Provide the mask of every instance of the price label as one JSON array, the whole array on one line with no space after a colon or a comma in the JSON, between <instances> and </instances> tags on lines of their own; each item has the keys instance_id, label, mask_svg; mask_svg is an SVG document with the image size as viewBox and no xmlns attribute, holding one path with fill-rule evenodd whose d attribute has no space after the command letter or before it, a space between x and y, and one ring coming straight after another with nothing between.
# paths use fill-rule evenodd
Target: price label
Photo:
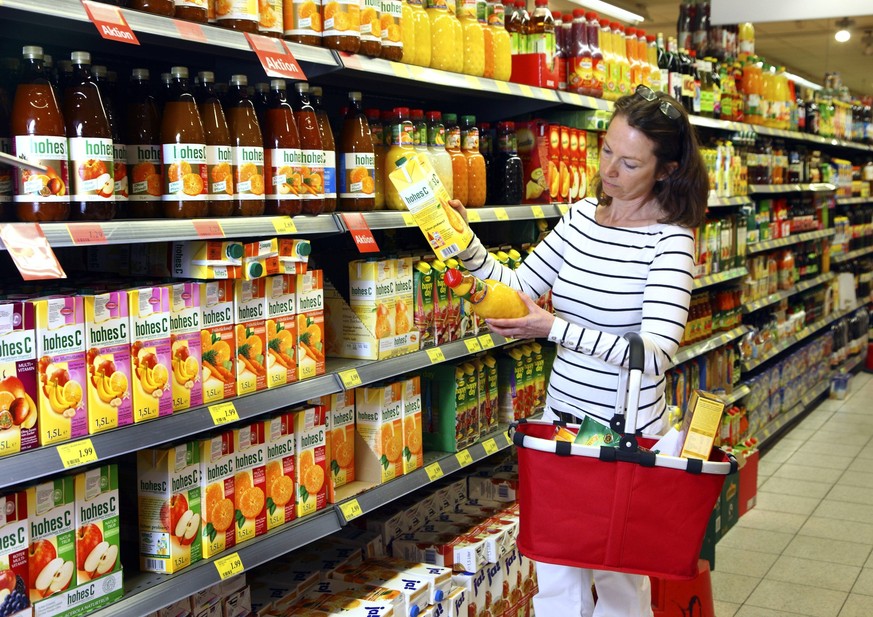
<instances>
[{"instance_id":1,"label":"price label","mask_svg":"<svg viewBox=\"0 0 873 617\"><path fill-rule=\"evenodd\" d=\"M242 573L245 570L241 559L237 552L235 552L227 556L219 559L216 559L214 563L220 577L223 580Z\"/></svg>"},{"instance_id":2,"label":"price label","mask_svg":"<svg viewBox=\"0 0 873 617\"><path fill-rule=\"evenodd\" d=\"M495 344L493 338L490 334L479 335L478 339L482 350L491 349Z\"/></svg>"},{"instance_id":3,"label":"price label","mask_svg":"<svg viewBox=\"0 0 873 617\"><path fill-rule=\"evenodd\" d=\"M430 481L434 481L445 475L438 461L433 463L428 465L424 468L427 475Z\"/></svg>"},{"instance_id":4,"label":"price label","mask_svg":"<svg viewBox=\"0 0 873 617\"><path fill-rule=\"evenodd\" d=\"M529 85L523 84L519 84L519 87L523 95L527 97L532 97L533 93L532 89Z\"/></svg>"},{"instance_id":5,"label":"price label","mask_svg":"<svg viewBox=\"0 0 873 617\"><path fill-rule=\"evenodd\" d=\"M494 437L483 442L483 447L487 455L495 454L499 449Z\"/></svg>"},{"instance_id":6,"label":"price label","mask_svg":"<svg viewBox=\"0 0 873 617\"><path fill-rule=\"evenodd\" d=\"M213 238L221 238L225 237L223 229L219 221L210 219L193 220L192 222L194 229L198 236L198 237L206 239Z\"/></svg>"},{"instance_id":7,"label":"price label","mask_svg":"<svg viewBox=\"0 0 873 617\"><path fill-rule=\"evenodd\" d=\"M568 212L569 210L569 206L565 204L558 204L558 208L562 216Z\"/></svg>"},{"instance_id":8,"label":"price label","mask_svg":"<svg viewBox=\"0 0 873 617\"><path fill-rule=\"evenodd\" d=\"M361 213L341 213L342 220L349 231L360 253L380 252L378 245L364 217Z\"/></svg>"},{"instance_id":9,"label":"price label","mask_svg":"<svg viewBox=\"0 0 873 617\"><path fill-rule=\"evenodd\" d=\"M0 239L8 252L20 274L24 280L38 280L67 278L39 224L35 223L0 224Z\"/></svg>"},{"instance_id":10,"label":"price label","mask_svg":"<svg viewBox=\"0 0 873 617\"><path fill-rule=\"evenodd\" d=\"M481 344L480 344L479 340L475 338L465 339L464 343L468 351L468 352L472 353L477 352L482 350Z\"/></svg>"},{"instance_id":11,"label":"price label","mask_svg":"<svg viewBox=\"0 0 873 617\"><path fill-rule=\"evenodd\" d=\"M277 217L273 217L272 221L275 231L279 234L292 234L298 231L294 222L290 216L279 216Z\"/></svg>"},{"instance_id":12,"label":"price label","mask_svg":"<svg viewBox=\"0 0 873 617\"><path fill-rule=\"evenodd\" d=\"M405 227L415 227L416 223L414 218L412 214L408 212L402 212L402 216Z\"/></svg>"},{"instance_id":13,"label":"price label","mask_svg":"<svg viewBox=\"0 0 873 617\"><path fill-rule=\"evenodd\" d=\"M494 209L495 216L498 220L505 221L509 220L508 214L505 208L498 207Z\"/></svg>"},{"instance_id":14,"label":"price label","mask_svg":"<svg viewBox=\"0 0 873 617\"><path fill-rule=\"evenodd\" d=\"M237 421L240 419L234 404L231 400L226 402L210 405L209 404L208 409L216 426L226 424Z\"/></svg>"},{"instance_id":15,"label":"price label","mask_svg":"<svg viewBox=\"0 0 873 617\"><path fill-rule=\"evenodd\" d=\"M537 219L545 218L545 216L542 206L536 205L531 207L532 215Z\"/></svg>"},{"instance_id":16,"label":"price label","mask_svg":"<svg viewBox=\"0 0 873 617\"><path fill-rule=\"evenodd\" d=\"M340 379L345 389L351 389L362 385L362 380L357 370L355 369L349 369L344 371L339 372Z\"/></svg>"},{"instance_id":17,"label":"price label","mask_svg":"<svg viewBox=\"0 0 873 617\"><path fill-rule=\"evenodd\" d=\"M469 223L476 223L481 222L481 217L479 212L473 209L467 208L467 218Z\"/></svg>"},{"instance_id":18,"label":"price label","mask_svg":"<svg viewBox=\"0 0 873 617\"><path fill-rule=\"evenodd\" d=\"M511 94L511 90L508 83L503 81L497 81L497 88L501 93L506 94Z\"/></svg>"},{"instance_id":19,"label":"price label","mask_svg":"<svg viewBox=\"0 0 873 617\"><path fill-rule=\"evenodd\" d=\"M474 89L481 90L483 89L483 85L481 81L478 77L471 75L465 75L465 78L469 86Z\"/></svg>"},{"instance_id":20,"label":"price label","mask_svg":"<svg viewBox=\"0 0 873 617\"><path fill-rule=\"evenodd\" d=\"M88 16L97 29L102 38L119 42L140 45L138 40L121 12L118 8L87 0L81 0Z\"/></svg>"},{"instance_id":21,"label":"price label","mask_svg":"<svg viewBox=\"0 0 873 617\"><path fill-rule=\"evenodd\" d=\"M473 459L468 449L466 449L457 453L456 457L461 467L467 466L473 463Z\"/></svg>"},{"instance_id":22,"label":"price label","mask_svg":"<svg viewBox=\"0 0 873 617\"><path fill-rule=\"evenodd\" d=\"M73 243L77 245L90 244L104 244L108 242L101 224L81 223L67 224L67 229Z\"/></svg>"},{"instance_id":23,"label":"price label","mask_svg":"<svg viewBox=\"0 0 873 617\"><path fill-rule=\"evenodd\" d=\"M338 505L344 517L347 522L363 515L364 513L357 499L352 499Z\"/></svg>"},{"instance_id":24,"label":"price label","mask_svg":"<svg viewBox=\"0 0 873 617\"><path fill-rule=\"evenodd\" d=\"M445 361L445 357L442 349L438 347L434 348L426 349L426 352L432 364L433 364Z\"/></svg>"},{"instance_id":25,"label":"price label","mask_svg":"<svg viewBox=\"0 0 873 617\"><path fill-rule=\"evenodd\" d=\"M98 461L96 450L90 439L84 439L75 442L58 445L57 450L64 468L74 467Z\"/></svg>"},{"instance_id":26,"label":"price label","mask_svg":"<svg viewBox=\"0 0 873 617\"><path fill-rule=\"evenodd\" d=\"M291 52L284 40L255 34L245 33L250 46L259 59L267 75L271 77L299 80L305 80L305 76L299 64Z\"/></svg>"},{"instance_id":27,"label":"price label","mask_svg":"<svg viewBox=\"0 0 873 617\"><path fill-rule=\"evenodd\" d=\"M204 43L206 43L207 39L202 28L199 24L193 22L180 20L173 20L174 25L181 38L184 40L192 40Z\"/></svg>"},{"instance_id":28,"label":"price label","mask_svg":"<svg viewBox=\"0 0 873 617\"><path fill-rule=\"evenodd\" d=\"M392 69L395 75L396 76L402 78L412 78L408 68L406 64L402 63L395 62L391 62Z\"/></svg>"}]
</instances>

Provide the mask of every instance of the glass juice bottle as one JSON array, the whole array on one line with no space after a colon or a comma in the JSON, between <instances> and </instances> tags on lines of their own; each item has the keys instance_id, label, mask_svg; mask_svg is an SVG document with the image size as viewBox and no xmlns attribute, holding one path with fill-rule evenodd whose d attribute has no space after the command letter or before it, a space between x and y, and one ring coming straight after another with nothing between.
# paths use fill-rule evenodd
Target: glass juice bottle
<instances>
[{"instance_id":1,"label":"glass juice bottle","mask_svg":"<svg viewBox=\"0 0 873 617\"><path fill-rule=\"evenodd\" d=\"M360 42L359 53L372 57L380 57L382 45L381 30L381 0L361 0L360 27Z\"/></svg>"},{"instance_id":2,"label":"glass juice bottle","mask_svg":"<svg viewBox=\"0 0 873 617\"><path fill-rule=\"evenodd\" d=\"M323 24L320 4L318 0L285 0L283 7L283 24L285 40L296 43L317 46L321 45L322 26Z\"/></svg>"},{"instance_id":3,"label":"glass juice bottle","mask_svg":"<svg viewBox=\"0 0 873 617\"><path fill-rule=\"evenodd\" d=\"M265 117L264 136L265 160L265 174L267 178L267 191L265 207L265 214L295 216L302 211L301 189L302 181L301 173L302 155L299 136L293 110L287 99L285 80L275 79L270 82L270 93Z\"/></svg>"},{"instance_id":4,"label":"glass juice bottle","mask_svg":"<svg viewBox=\"0 0 873 617\"><path fill-rule=\"evenodd\" d=\"M297 104L295 108L295 118L300 138L302 157L301 174L302 178L301 193L303 204L302 213L315 215L323 213L324 207L324 173L325 157L317 115L315 110L311 103L309 93L309 85L304 82L297 82L295 86L297 97Z\"/></svg>"},{"instance_id":5,"label":"glass juice bottle","mask_svg":"<svg viewBox=\"0 0 873 617\"><path fill-rule=\"evenodd\" d=\"M410 154L414 153L414 128L410 118L410 109L405 107L394 108L394 119L391 132L391 143L385 159L385 175L384 184L386 205L387 209L405 211L406 207L394 185L389 178L391 172L396 169L396 161L402 158L408 158Z\"/></svg>"},{"instance_id":6,"label":"glass juice bottle","mask_svg":"<svg viewBox=\"0 0 873 617\"><path fill-rule=\"evenodd\" d=\"M232 200L234 187L231 163L231 142L226 118L215 87L214 74L210 71L203 71L197 74L198 88L196 94L199 112L203 126L206 149L207 189L207 201L208 215L212 217L226 217L231 215L233 210Z\"/></svg>"},{"instance_id":7,"label":"glass juice bottle","mask_svg":"<svg viewBox=\"0 0 873 617\"><path fill-rule=\"evenodd\" d=\"M404 7L405 3L401 0L381 0L381 16L378 26L380 30L381 46L380 57L387 60L398 61L403 60L406 40L403 28ZM410 42L414 47L414 40Z\"/></svg>"},{"instance_id":8,"label":"glass juice bottle","mask_svg":"<svg viewBox=\"0 0 873 617\"><path fill-rule=\"evenodd\" d=\"M247 93L247 76L238 74L231 76L225 107L231 144L231 154L234 184L233 193L233 216L258 216L263 214L265 205L264 156L263 137L254 106Z\"/></svg>"},{"instance_id":9,"label":"glass juice bottle","mask_svg":"<svg viewBox=\"0 0 873 617\"><path fill-rule=\"evenodd\" d=\"M349 106L344 120L341 138L341 149L339 175L339 208L344 211L370 211L375 209L375 152L368 122L361 106L361 92L349 92Z\"/></svg>"},{"instance_id":10,"label":"glass juice bottle","mask_svg":"<svg viewBox=\"0 0 873 617\"><path fill-rule=\"evenodd\" d=\"M351 53L358 53L361 41L360 20L360 0L322 0L322 8L323 20L322 45L328 48Z\"/></svg>"},{"instance_id":11,"label":"glass juice bottle","mask_svg":"<svg viewBox=\"0 0 873 617\"><path fill-rule=\"evenodd\" d=\"M311 87L310 92L312 104L315 109L324 152L324 213L335 212L337 205L337 179L336 148L335 141L327 114L322 104L322 89L318 87Z\"/></svg>"},{"instance_id":12,"label":"glass juice bottle","mask_svg":"<svg viewBox=\"0 0 873 617\"><path fill-rule=\"evenodd\" d=\"M109 81L107 68L102 65L92 65L92 74L100 92L107 118L109 122L113 145L113 162L114 198L116 206L116 213L127 219L128 215L129 179L128 179L126 146L121 137L121 119L115 103L115 92L114 83Z\"/></svg>"},{"instance_id":13,"label":"glass juice bottle","mask_svg":"<svg viewBox=\"0 0 873 617\"><path fill-rule=\"evenodd\" d=\"M175 0L174 14L175 18L198 23L207 23L208 15L208 10L206 4L201 0Z\"/></svg>"},{"instance_id":14,"label":"glass juice bottle","mask_svg":"<svg viewBox=\"0 0 873 617\"><path fill-rule=\"evenodd\" d=\"M374 209L380 210L385 208L384 182L385 178L385 157L387 149L384 143L385 138L385 134L384 126L381 119L381 112L377 109L367 109L365 113L367 117L374 151L375 181Z\"/></svg>"},{"instance_id":15,"label":"glass juice bottle","mask_svg":"<svg viewBox=\"0 0 873 617\"><path fill-rule=\"evenodd\" d=\"M128 8L165 16L173 17L175 12L175 5L174 0L128 0L127 4Z\"/></svg>"},{"instance_id":16,"label":"glass juice bottle","mask_svg":"<svg viewBox=\"0 0 873 617\"><path fill-rule=\"evenodd\" d=\"M126 110L125 137L129 183L129 192L126 216L133 218L157 218L162 216L161 200L162 190L162 165L160 131L160 122L156 103L151 91L149 70L144 68L133 68L128 88L128 101Z\"/></svg>"},{"instance_id":17,"label":"glass juice bottle","mask_svg":"<svg viewBox=\"0 0 873 617\"><path fill-rule=\"evenodd\" d=\"M259 15L259 3L254 0L215 0L216 25L233 30L255 34L258 33Z\"/></svg>"}]
</instances>

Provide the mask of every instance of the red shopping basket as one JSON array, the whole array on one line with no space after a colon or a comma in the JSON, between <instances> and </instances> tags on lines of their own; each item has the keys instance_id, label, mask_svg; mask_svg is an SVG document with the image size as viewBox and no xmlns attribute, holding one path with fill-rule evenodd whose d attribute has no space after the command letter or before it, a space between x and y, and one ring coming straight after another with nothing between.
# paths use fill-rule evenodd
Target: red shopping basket
<instances>
[{"instance_id":1,"label":"red shopping basket","mask_svg":"<svg viewBox=\"0 0 873 617\"><path fill-rule=\"evenodd\" d=\"M520 526L517 544L522 554L536 561L562 565L639 574L671 579L689 579L696 575L698 558L708 522L726 475L737 470L736 460L717 449L708 462L659 455L638 451L637 444L651 448L656 440L635 436L636 417L643 361L642 340L634 333L626 336L631 345L625 432L620 412L612 420L613 429L624 435L620 447L594 447L554 441L554 428L564 422L522 421L514 424L513 442L518 446ZM624 388L620 383L619 399Z\"/></svg>"}]
</instances>

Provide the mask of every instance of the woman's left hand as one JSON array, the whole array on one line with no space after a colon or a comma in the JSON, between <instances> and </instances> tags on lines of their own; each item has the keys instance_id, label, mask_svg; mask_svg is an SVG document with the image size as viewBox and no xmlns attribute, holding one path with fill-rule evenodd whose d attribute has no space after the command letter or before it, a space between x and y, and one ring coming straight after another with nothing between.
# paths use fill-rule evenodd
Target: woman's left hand
<instances>
[{"instance_id":1,"label":"woman's left hand","mask_svg":"<svg viewBox=\"0 0 873 617\"><path fill-rule=\"evenodd\" d=\"M487 319L486 322L493 331L503 336L519 339L534 338L547 338L555 318L553 314L539 307L527 294L519 292L520 296L529 310L529 314L521 318L501 319Z\"/></svg>"}]
</instances>

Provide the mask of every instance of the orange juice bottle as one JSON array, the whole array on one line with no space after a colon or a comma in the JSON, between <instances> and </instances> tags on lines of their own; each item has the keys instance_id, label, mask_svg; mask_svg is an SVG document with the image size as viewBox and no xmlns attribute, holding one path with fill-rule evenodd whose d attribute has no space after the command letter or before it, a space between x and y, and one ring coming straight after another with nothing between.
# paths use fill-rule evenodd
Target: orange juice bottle
<instances>
[{"instance_id":1,"label":"orange juice bottle","mask_svg":"<svg viewBox=\"0 0 873 617\"><path fill-rule=\"evenodd\" d=\"M385 208L385 195L384 191L385 173L385 157L387 152L387 148L384 143L386 134L385 127L381 120L381 112L377 109L368 109L365 111L368 121L374 150L375 160L375 209L380 210Z\"/></svg>"},{"instance_id":2,"label":"orange juice bottle","mask_svg":"<svg viewBox=\"0 0 873 617\"><path fill-rule=\"evenodd\" d=\"M461 0L448 0L447 4L447 8L452 18L451 27L452 37L450 63L448 70L459 73L463 72L465 64L464 53L465 44L464 37L464 30L460 18Z\"/></svg>"},{"instance_id":3,"label":"orange juice bottle","mask_svg":"<svg viewBox=\"0 0 873 617\"><path fill-rule=\"evenodd\" d=\"M448 113L444 115L446 129L446 149L451 157L453 175L452 190L452 197L460 201L466 205L468 201L468 164L466 158L461 150L461 130L457 123L457 115Z\"/></svg>"},{"instance_id":4,"label":"orange juice bottle","mask_svg":"<svg viewBox=\"0 0 873 617\"><path fill-rule=\"evenodd\" d=\"M444 277L445 283L451 288L454 295L461 297L470 303L473 311L482 318L514 318L526 316L529 311L517 291L502 283L491 279L482 280L470 274L463 274L457 269L451 268L446 271Z\"/></svg>"},{"instance_id":5,"label":"orange juice bottle","mask_svg":"<svg viewBox=\"0 0 873 617\"><path fill-rule=\"evenodd\" d=\"M384 169L384 185L386 208L393 210L406 210L398 192L388 178L390 174L396 167L397 161L414 153L414 142L413 135L414 127L411 121L409 108L403 107L394 108L395 121L392 125L391 136L391 145L385 156Z\"/></svg>"},{"instance_id":6,"label":"orange juice bottle","mask_svg":"<svg viewBox=\"0 0 873 617\"><path fill-rule=\"evenodd\" d=\"M456 61L455 54L456 50L454 45L455 25L459 25L448 8L448 0L427 0L426 12L429 20L430 32L430 39L424 43L416 42L417 45L430 45L430 66L435 69L446 70L453 70Z\"/></svg>"},{"instance_id":7,"label":"orange juice bottle","mask_svg":"<svg viewBox=\"0 0 873 617\"><path fill-rule=\"evenodd\" d=\"M504 26L505 8L503 2L498 2L493 5L494 9L488 16L488 26L491 31L492 41L493 63L494 63L493 78L499 80L507 81L510 79L512 66L511 53L511 42L510 35Z\"/></svg>"},{"instance_id":8,"label":"orange juice bottle","mask_svg":"<svg viewBox=\"0 0 873 617\"><path fill-rule=\"evenodd\" d=\"M476 6L477 8L476 16L478 21L482 27L483 32L484 50L484 69L483 76L489 78L493 78L494 74L494 49L493 30L489 27L488 20L488 13L492 12L484 0L477 0Z\"/></svg>"},{"instance_id":9,"label":"orange juice bottle","mask_svg":"<svg viewBox=\"0 0 873 617\"><path fill-rule=\"evenodd\" d=\"M479 207L485 205L487 183L485 161L483 156L479 151L479 133L475 116L464 115L461 119L461 148L467 164L467 183L468 189L466 206L473 207Z\"/></svg>"},{"instance_id":10,"label":"orange juice bottle","mask_svg":"<svg viewBox=\"0 0 873 617\"><path fill-rule=\"evenodd\" d=\"M359 53L373 57L380 57L382 48L382 27L381 29L382 4L381 0L361 0L360 28L361 38Z\"/></svg>"},{"instance_id":11,"label":"orange juice bottle","mask_svg":"<svg viewBox=\"0 0 873 617\"><path fill-rule=\"evenodd\" d=\"M423 0L409 0L408 4L411 10L415 41L414 46L414 53L412 57L412 63L419 66L429 66L431 62L432 51L430 43L431 37L431 23L428 15L423 5ZM407 58L404 47L404 61Z\"/></svg>"},{"instance_id":12,"label":"orange juice bottle","mask_svg":"<svg viewBox=\"0 0 873 617\"><path fill-rule=\"evenodd\" d=\"M360 0L322 0L323 31L322 36L322 45L328 48L351 53L357 53L360 48L361 39L360 24Z\"/></svg>"},{"instance_id":13,"label":"orange juice bottle","mask_svg":"<svg viewBox=\"0 0 873 617\"><path fill-rule=\"evenodd\" d=\"M460 9L458 17L463 28L463 65L462 72L474 76L483 76L485 68L485 52L484 29L476 16L476 0L463 0L459 5Z\"/></svg>"},{"instance_id":14,"label":"orange juice bottle","mask_svg":"<svg viewBox=\"0 0 873 617\"><path fill-rule=\"evenodd\" d=\"M612 30L613 53L616 59L619 72L617 74L618 96L625 96L628 92L630 88L630 76L631 68L626 45L626 39L624 27L616 22L611 22L610 26Z\"/></svg>"},{"instance_id":15,"label":"orange juice bottle","mask_svg":"<svg viewBox=\"0 0 873 617\"><path fill-rule=\"evenodd\" d=\"M406 42L404 35L404 7L405 3L401 0L381 0L381 14L379 26L381 30L381 46L380 57L387 60L399 61L403 59ZM409 43L414 46L414 40Z\"/></svg>"},{"instance_id":16,"label":"orange juice bottle","mask_svg":"<svg viewBox=\"0 0 873 617\"><path fill-rule=\"evenodd\" d=\"M401 6L400 31L402 47L401 61L408 64L413 64L417 45L412 2L420 2L420 0L404 0Z\"/></svg>"},{"instance_id":17,"label":"orange juice bottle","mask_svg":"<svg viewBox=\"0 0 873 617\"><path fill-rule=\"evenodd\" d=\"M315 45L320 45L322 28L321 8L317 0L285 0L283 8L283 24L285 38L289 41L302 44Z\"/></svg>"}]
</instances>

